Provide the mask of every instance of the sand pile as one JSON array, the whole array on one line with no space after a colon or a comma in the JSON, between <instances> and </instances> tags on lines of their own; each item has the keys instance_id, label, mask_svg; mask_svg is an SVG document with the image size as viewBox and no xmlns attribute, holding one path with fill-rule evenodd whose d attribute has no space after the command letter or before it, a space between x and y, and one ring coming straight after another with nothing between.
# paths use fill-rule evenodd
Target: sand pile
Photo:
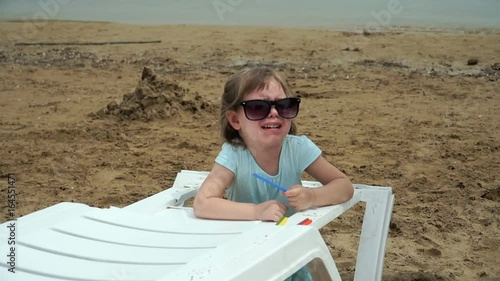
<instances>
[{"instance_id":1,"label":"sand pile","mask_svg":"<svg viewBox=\"0 0 500 281\"><path fill-rule=\"evenodd\" d=\"M174 82L159 78L150 68L144 67L141 78L136 88L133 93L128 93L123 95L123 101L119 104L114 101L109 103L106 107L94 113L89 114L92 117L98 119L109 117L117 117L121 120L129 120L150 121L154 119L167 119L185 112L193 114L199 113L203 111L213 111L215 106L203 98L196 92L192 92L180 86Z\"/></svg>"}]
</instances>

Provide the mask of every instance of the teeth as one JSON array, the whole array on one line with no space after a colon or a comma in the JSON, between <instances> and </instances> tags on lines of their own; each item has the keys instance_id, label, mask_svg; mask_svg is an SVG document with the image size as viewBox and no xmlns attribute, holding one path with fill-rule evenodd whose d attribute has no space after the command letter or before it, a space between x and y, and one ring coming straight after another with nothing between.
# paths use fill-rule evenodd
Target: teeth
<instances>
[{"instance_id":1,"label":"teeth","mask_svg":"<svg viewBox=\"0 0 500 281\"><path fill-rule=\"evenodd\" d=\"M267 125L263 126L263 128L268 129L274 128L278 128L281 126L277 125Z\"/></svg>"}]
</instances>

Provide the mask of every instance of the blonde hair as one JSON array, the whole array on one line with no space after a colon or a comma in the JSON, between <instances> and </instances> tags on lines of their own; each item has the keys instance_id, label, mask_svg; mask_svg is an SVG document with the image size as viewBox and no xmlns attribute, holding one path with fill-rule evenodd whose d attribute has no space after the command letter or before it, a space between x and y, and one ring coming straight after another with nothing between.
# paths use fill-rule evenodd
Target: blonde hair
<instances>
[{"instance_id":1,"label":"blonde hair","mask_svg":"<svg viewBox=\"0 0 500 281\"><path fill-rule=\"evenodd\" d=\"M230 111L236 111L246 95L256 90L259 91L263 89L273 80L279 84L287 97L291 97L292 93L286 82L284 81L276 71L268 67L255 67L241 70L229 78L224 87L224 92L221 101L221 107L219 119L222 137L225 141L233 145L239 145L246 146L238 131L232 127L227 118L227 113ZM293 119L289 133L290 134L295 135L297 130Z\"/></svg>"}]
</instances>

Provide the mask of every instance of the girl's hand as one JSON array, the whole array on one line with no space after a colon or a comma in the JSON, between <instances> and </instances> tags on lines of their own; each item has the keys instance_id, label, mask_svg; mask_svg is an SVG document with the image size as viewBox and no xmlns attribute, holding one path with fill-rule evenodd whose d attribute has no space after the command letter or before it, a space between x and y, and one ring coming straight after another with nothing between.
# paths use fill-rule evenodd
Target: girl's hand
<instances>
[{"instance_id":1,"label":"girl's hand","mask_svg":"<svg viewBox=\"0 0 500 281\"><path fill-rule=\"evenodd\" d=\"M270 200L256 205L256 217L258 220L267 221L273 221L277 222L285 213L287 210L287 206L282 203L278 201L274 200Z\"/></svg>"},{"instance_id":2,"label":"girl's hand","mask_svg":"<svg viewBox=\"0 0 500 281\"><path fill-rule=\"evenodd\" d=\"M314 199L312 190L308 188L306 188L300 185L295 185L290 188L285 192L282 194L287 197L290 205L294 209L299 211L304 210L309 208L313 205L313 201Z\"/></svg>"}]
</instances>

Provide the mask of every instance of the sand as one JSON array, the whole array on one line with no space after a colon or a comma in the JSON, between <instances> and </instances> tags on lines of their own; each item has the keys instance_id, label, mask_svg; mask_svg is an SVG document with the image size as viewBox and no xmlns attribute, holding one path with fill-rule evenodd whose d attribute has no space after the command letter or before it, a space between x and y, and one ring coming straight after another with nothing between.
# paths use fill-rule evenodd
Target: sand
<instances>
[{"instance_id":1,"label":"sand","mask_svg":"<svg viewBox=\"0 0 500 281\"><path fill-rule=\"evenodd\" d=\"M343 171L356 183L393 187L396 198L385 259L384 280L500 280L499 254L500 236L500 114L500 33L496 31L467 31L441 32L402 30L376 34L322 30L200 26L139 26L104 23L54 22L43 24L26 34L26 22L2 22L0 28L0 57L0 174L4 183L0 184L2 222L7 220L7 173L15 173L18 206L15 215L22 216L64 201L77 202L99 207L124 206L169 188L180 169L209 170L222 144L218 134L217 113L223 84L229 75L248 65L261 64L275 67L303 99L297 122L299 133L307 135L321 147L325 157ZM352 280L363 209L359 207L320 230L344 278ZM87 46L15 46L22 39L26 42L57 42L161 40L161 43ZM142 79L145 66L151 71Z\"/></svg>"}]
</instances>

